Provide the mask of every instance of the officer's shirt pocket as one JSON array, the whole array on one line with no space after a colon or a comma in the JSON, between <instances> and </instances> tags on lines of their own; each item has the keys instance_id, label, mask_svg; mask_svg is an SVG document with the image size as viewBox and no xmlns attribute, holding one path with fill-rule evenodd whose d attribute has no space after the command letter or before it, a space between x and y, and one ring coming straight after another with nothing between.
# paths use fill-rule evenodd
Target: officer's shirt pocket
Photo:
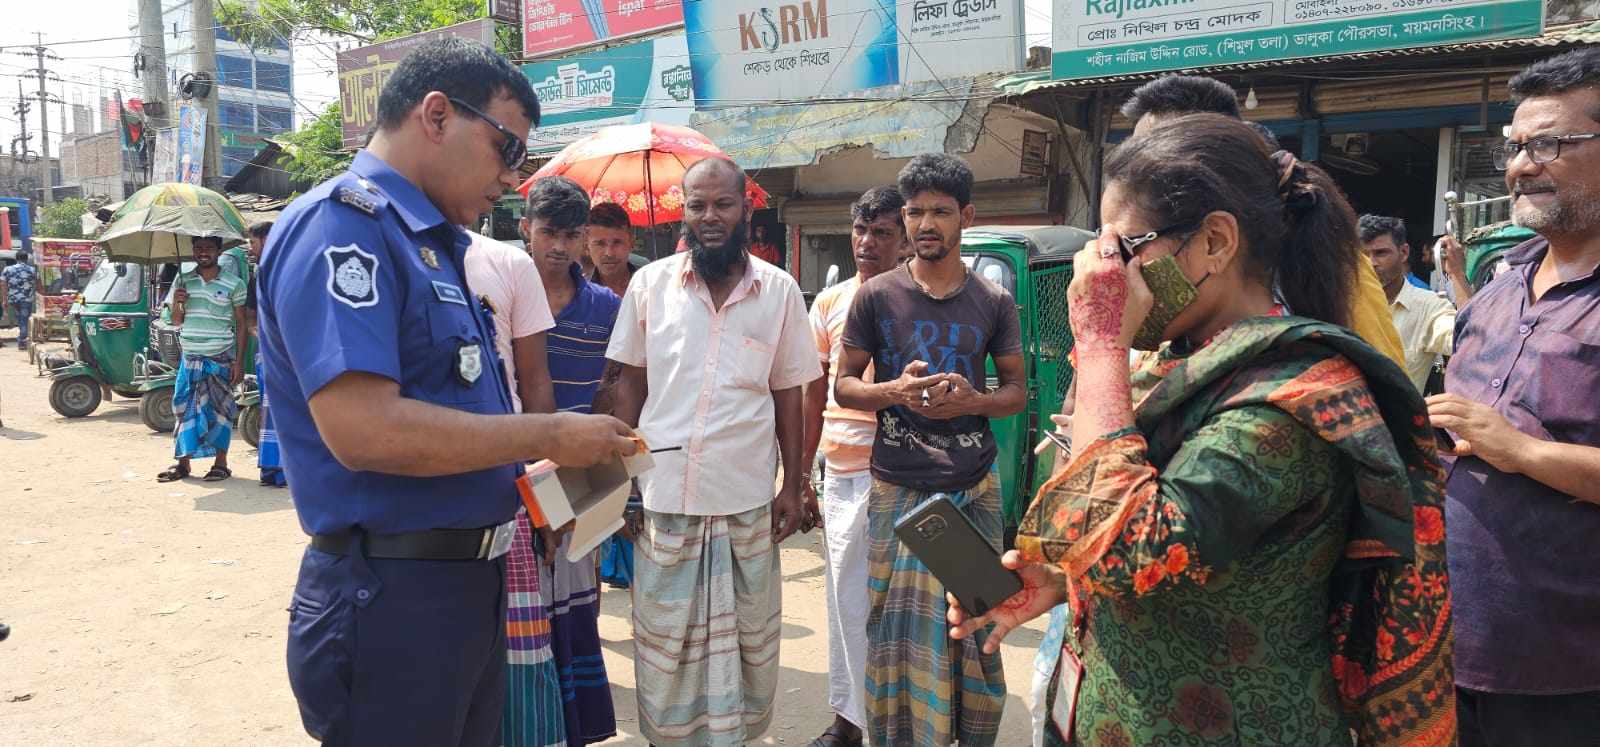
<instances>
[{"instance_id":1,"label":"officer's shirt pocket","mask_svg":"<svg viewBox=\"0 0 1600 747\"><path fill-rule=\"evenodd\" d=\"M490 401L492 393L490 389L495 380L491 370L492 358L491 343L479 334L468 306L446 301L432 301L426 304L431 362L428 380L437 382L438 386L422 395L423 399L443 404L472 405Z\"/></svg>"},{"instance_id":2,"label":"officer's shirt pocket","mask_svg":"<svg viewBox=\"0 0 1600 747\"><path fill-rule=\"evenodd\" d=\"M723 382L729 386L768 392L772 366L776 351L776 347L754 338L737 335L729 339L730 350L723 351L721 365Z\"/></svg>"}]
</instances>

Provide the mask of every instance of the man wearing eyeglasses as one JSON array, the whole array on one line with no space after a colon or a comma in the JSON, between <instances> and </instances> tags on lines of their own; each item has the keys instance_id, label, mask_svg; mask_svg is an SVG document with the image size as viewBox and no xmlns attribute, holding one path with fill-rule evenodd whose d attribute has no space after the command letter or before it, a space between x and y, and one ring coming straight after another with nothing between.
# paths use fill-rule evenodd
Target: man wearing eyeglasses
<instances>
[{"instance_id":1,"label":"man wearing eyeglasses","mask_svg":"<svg viewBox=\"0 0 1600 747\"><path fill-rule=\"evenodd\" d=\"M308 734L327 744L499 745L507 679L504 562L518 505L519 464L539 457L583 467L634 451L630 429L608 415L514 414L503 367L493 342L493 311L465 282L464 256L470 241L460 225L471 225L516 183L530 126L538 119L538 102L525 76L486 46L456 38L422 44L398 65L380 93L375 134L348 170L294 201L276 224L262 263L259 324L267 386L298 519L310 537L289 609L288 671Z\"/></svg>"},{"instance_id":2,"label":"man wearing eyeglasses","mask_svg":"<svg viewBox=\"0 0 1600 747\"><path fill-rule=\"evenodd\" d=\"M1509 266L1461 308L1444 393L1426 399L1433 424L1454 438L1447 485L1447 546L1455 627L1455 674L1461 745L1593 744L1600 729L1600 584L1591 559L1600 524L1600 251L1600 48L1588 48L1535 63L1509 82L1518 106L1498 163L1503 163L1515 222L1540 234L1505 254Z\"/></svg>"}]
</instances>

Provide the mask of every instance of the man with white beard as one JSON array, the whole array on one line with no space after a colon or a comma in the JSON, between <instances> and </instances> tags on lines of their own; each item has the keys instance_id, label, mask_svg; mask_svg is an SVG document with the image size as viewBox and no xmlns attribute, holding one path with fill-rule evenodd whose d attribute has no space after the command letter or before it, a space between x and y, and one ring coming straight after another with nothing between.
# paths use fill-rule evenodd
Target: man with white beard
<instances>
[{"instance_id":1,"label":"man with white beard","mask_svg":"<svg viewBox=\"0 0 1600 747\"><path fill-rule=\"evenodd\" d=\"M1453 436L1445 520L1455 635L1454 668L1461 745L1593 744L1600 725L1600 578L1585 559L1600 530L1600 351L1600 73L1600 48L1590 47L1538 62L1509 81L1517 107L1505 144L1495 154L1513 198L1513 220L1540 235L1506 253L1508 267L1461 308L1444 393L1427 399L1432 424Z\"/></svg>"}]
</instances>

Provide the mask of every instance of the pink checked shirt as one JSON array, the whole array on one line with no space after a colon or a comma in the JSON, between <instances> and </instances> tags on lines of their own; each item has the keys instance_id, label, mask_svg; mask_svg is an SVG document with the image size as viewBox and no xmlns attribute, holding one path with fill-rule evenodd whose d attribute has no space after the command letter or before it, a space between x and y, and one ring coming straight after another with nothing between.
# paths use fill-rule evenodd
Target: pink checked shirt
<instances>
[{"instance_id":1,"label":"pink checked shirt","mask_svg":"<svg viewBox=\"0 0 1600 747\"><path fill-rule=\"evenodd\" d=\"M802 386L822 375L800 288L783 270L752 257L745 275L719 311L713 310L709 290L692 271L689 254L683 252L637 270L629 284L606 355L611 361L647 369L648 391L638 430L652 448L682 446L682 450L654 454L655 467L640 478L645 507L653 512L693 515L730 515L768 504L773 499L778 460L772 392Z\"/></svg>"}]
</instances>

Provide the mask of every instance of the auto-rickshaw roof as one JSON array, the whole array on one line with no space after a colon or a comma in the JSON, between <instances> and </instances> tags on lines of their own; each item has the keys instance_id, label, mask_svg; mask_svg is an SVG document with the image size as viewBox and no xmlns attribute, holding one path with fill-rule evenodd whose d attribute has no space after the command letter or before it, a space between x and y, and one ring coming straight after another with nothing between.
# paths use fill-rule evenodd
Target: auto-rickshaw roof
<instances>
[{"instance_id":1,"label":"auto-rickshaw roof","mask_svg":"<svg viewBox=\"0 0 1600 747\"><path fill-rule=\"evenodd\" d=\"M1020 244L1026 247L1029 264L1052 263L1067 260L1095 236L1094 232L1070 226L1051 225L1047 226L976 226L963 231L963 242L971 240Z\"/></svg>"}]
</instances>

